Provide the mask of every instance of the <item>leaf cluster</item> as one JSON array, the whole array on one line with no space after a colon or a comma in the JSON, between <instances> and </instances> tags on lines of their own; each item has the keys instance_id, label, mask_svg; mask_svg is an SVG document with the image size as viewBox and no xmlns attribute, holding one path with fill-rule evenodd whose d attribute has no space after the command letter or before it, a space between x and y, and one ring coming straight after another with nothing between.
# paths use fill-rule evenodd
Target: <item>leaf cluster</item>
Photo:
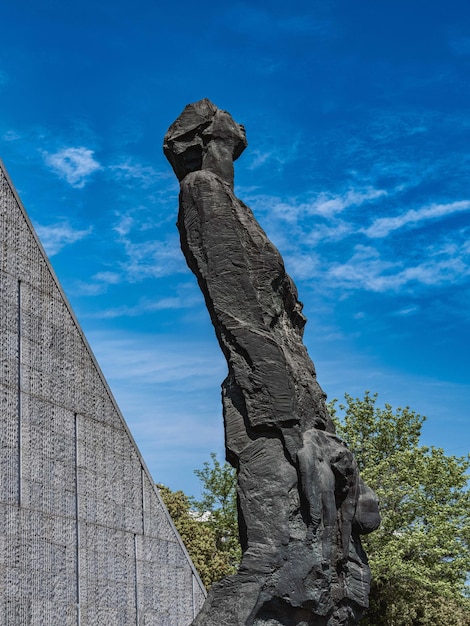
<instances>
[{"instance_id":1,"label":"leaf cluster","mask_svg":"<svg viewBox=\"0 0 470 626\"><path fill-rule=\"evenodd\" d=\"M203 468L194 472L201 482L202 492L200 500L192 499L192 505L201 517L207 516L207 523L214 533L218 550L226 556L230 565L230 573L234 573L237 569L241 559L241 550L238 529L236 482L236 472L227 462L220 463L215 453L211 453L211 461L203 463Z\"/></svg>"},{"instance_id":2,"label":"leaf cluster","mask_svg":"<svg viewBox=\"0 0 470 626\"><path fill-rule=\"evenodd\" d=\"M469 527L470 523L470 493L467 487L469 457L447 456L441 448L419 446L419 439L424 418L408 408L394 410L387 404L382 408L376 406L377 396L366 393L363 399L353 398L346 393L346 404L339 404L340 420L335 400L328 407L336 423L338 435L346 441L354 454L364 481L376 492L380 502L382 524L378 530L364 538L363 543L369 559L373 578L368 616L362 622L367 626L410 626L445 625L468 626L470 622L470 607L466 582L470 565Z\"/></svg>"},{"instance_id":3,"label":"leaf cluster","mask_svg":"<svg viewBox=\"0 0 470 626\"><path fill-rule=\"evenodd\" d=\"M192 510L191 499L181 491L174 492L164 485L158 484L158 488L163 501L184 543L193 563L201 578L206 588L210 588L213 582L219 580L233 571L229 556L226 552L220 550L218 546L217 535L211 524L200 519Z\"/></svg>"}]
</instances>

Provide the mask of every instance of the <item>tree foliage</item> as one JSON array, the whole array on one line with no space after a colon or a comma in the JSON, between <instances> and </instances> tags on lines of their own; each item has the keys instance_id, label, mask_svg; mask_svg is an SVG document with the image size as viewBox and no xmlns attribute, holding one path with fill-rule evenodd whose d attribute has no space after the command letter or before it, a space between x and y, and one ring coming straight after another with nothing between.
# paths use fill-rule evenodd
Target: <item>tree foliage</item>
<instances>
[{"instance_id":1,"label":"tree foliage","mask_svg":"<svg viewBox=\"0 0 470 626\"><path fill-rule=\"evenodd\" d=\"M205 462L202 469L194 470L201 483L201 500L186 496L182 491L173 492L167 487L158 484L160 494L202 580L207 589L215 582L237 570L241 555L238 533L236 483L235 470L227 463L220 463L215 453L211 453L211 462Z\"/></svg>"},{"instance_id":2,"label":"tree foliage","mask_svg":"<svg viewBox=\"0 0 470 626\"><path fill-rule=\"evenodd\" d=\"M237 509L236 478L235 470L226 462L220 463L215 453L211 453L211 462L205 462L202 469L195 471L196 476L200 479L202 487L202 500L192 500L192 504L200 516L207 515L207 523L214 533L218 550L227 557L230 568L230 573L234 573L237 569L241 558L241 551L238 532Z\"/></svg>"},{"instance_id":3,"label":"tree foliage","mask_svg":"<svg viewBox=\"0 0 470 626\"><path fill-rule=\"evenodd\" d=\"M469 536L470 502L466 471L470 465L468 457L446 456L441 448L421 446L419 442L424 418L408 408L394 410L387 403L383 409L376 405L377 396L366 393L363 399L353 398L346 394L346 403L338 405L342 418L336 420L338 435L346 441L356 458L362 477L379 497L382 519L380 529L362 539L369 558L373 579L368 614L362 623L366 626L470 626L470 608L466 583L470 562ZM331 414L338 418L335 400L329 407Z\"/></svg>"},{"instance_id":4,"label":"tree foliage","mask_svg":"<svg viewBox=\"0 0 470 626\"><path fill-rule=\"evenodd\" d=\"M164 485L158 485L159 492L195 566L206 588L210 588L213 582L219 580L233 571L233 567L230 563L229 555L218 547L216 533L208 522L202 520L192 513L191 499L181 491L174 492Z\"/></svg>"}]
</instances>

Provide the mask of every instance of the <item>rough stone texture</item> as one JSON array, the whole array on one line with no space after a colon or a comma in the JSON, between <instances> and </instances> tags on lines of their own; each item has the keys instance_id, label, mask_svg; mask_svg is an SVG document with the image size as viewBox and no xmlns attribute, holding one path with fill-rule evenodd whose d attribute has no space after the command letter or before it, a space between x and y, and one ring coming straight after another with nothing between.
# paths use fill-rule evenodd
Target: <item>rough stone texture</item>
<instances>
[{"instance_id":1,"label":"rough stone texture","mask_svg":"<svg viewBox=\"0 0 470 626\"><path fill-rule=\"evenodd\" d=\"M0 161L0 330L1 336L0 381L0 624L7 626L188 626L202 605L205 592L122 417L4 169Z\"/></svg>"},{"instance_id":2,"label":"rough stone texture","mask_svg":"<svg viewBox=\"0 0 470 626\"><path fill-rule=\"evenodd\" d=\"M334 435L334 427L325 405L325 394L317 383L315 371L302 340L305 321L295 285L284 269L283 260L250 211L233 193L233 162L247 145L244 128L206 99L187 106L165 135L164 151L180 181L178 229L187 263L199 281L220 345L228 364L228 375L222 386L227 458L238 471L239 525L243 556L238 573L213 586L193 626L314 626L344 626L357 623L368 602L370 573L358 534L370 532L379 525L377 499L361 480L353 456L344 443Z\"/></svg>"}]
</instances>

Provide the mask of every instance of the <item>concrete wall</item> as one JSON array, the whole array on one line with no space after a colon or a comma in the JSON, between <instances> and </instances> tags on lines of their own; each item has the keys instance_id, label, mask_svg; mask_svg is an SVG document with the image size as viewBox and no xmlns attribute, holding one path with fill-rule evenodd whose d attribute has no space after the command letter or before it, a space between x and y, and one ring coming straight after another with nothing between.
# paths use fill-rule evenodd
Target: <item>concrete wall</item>
<instances>
[{"instance_id":1,"label":"concrete wall","mask_svg":"<svg viewBox=\"0 0 470 626\"><path fill-rule=\"evenodd\" d=\"M3 166L0 161L0 411L0 625L9 626L187 626L202 605L205 592L163 504L133 440Z\"/></svg>"}]
</instances>

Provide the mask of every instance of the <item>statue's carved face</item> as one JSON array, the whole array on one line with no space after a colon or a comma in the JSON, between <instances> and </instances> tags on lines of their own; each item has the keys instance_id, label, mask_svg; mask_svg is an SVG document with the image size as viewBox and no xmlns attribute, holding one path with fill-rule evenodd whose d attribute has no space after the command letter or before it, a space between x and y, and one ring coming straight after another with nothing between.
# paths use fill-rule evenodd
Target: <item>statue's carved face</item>
<instances>
[{"instance_id":1,"label":"statue's carved face","mask_svg":"<svg viewBox=\"0 0 470 626\"><path fill-rule=\"evenodd\" d=\"M228 112L218 109L215 114L210 125L203 130L203 136L207 137L207 144L214 140L224 142L231 151L233 160L236 160L247 146L246 134L244 126L236 123Z\"/></svg>"},{"instance_id":2,"label":"statue's carved face","mask_svg":"<svg viewBox=\"0 0 470 626\"><path fill-rule=\"evenodd\" d=\"M188 106L170 128L165 136L164 151L180 181L190 172L202 169L207 169L219 174L225 171L229 172L232 167L232 162L239 157L247 145L245 127L235 122L229 113L216 107L207 100L203 100Z\"/></svg>"}]
</instances>

